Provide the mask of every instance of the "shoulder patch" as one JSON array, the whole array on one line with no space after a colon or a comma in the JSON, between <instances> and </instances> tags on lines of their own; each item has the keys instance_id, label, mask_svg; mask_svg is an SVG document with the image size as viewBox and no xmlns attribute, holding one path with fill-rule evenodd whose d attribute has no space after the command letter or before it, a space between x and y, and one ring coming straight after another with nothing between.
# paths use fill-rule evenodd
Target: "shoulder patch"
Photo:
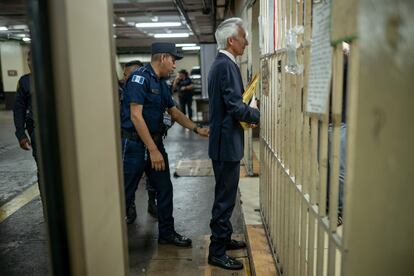
<instances>
[{"instance_id":1,"label":"shoulder patch","mask_svg":"<svg viewBox=\"0 0 414 276\"><path fill-rule=\"evenodd\" d=\"M131 81L134 82L135 82L142 85L144 83L145 79L143 76L137 75L133 75Z\"/></svg>"}]
</instances>

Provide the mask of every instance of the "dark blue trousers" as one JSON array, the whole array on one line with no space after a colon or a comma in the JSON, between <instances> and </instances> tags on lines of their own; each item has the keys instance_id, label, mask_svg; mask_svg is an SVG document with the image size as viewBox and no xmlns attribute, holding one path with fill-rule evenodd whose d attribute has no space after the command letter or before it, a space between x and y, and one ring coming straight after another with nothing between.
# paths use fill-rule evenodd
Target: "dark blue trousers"
<instances>
[{"instance_id":1,"label":"dark blue trousers","mask_svg":"<svg viewBox=\"0 0 414 276\"><path fill-rule=\"evenodd\" d=\"M231 162L217 161L213 160L213 168L216 182L215 189L215 197L212 212L212 218L210 224L212 234L210 238L211 240L209 251L210 256L222 257L225 253L225 243L230 240L233 230L230 220L235 204L237 193L240 174L240 162Z\"/></svg>"},{"instance_id":2,"label":"dark blue trousers","mask_svg":"<svg viewBox=\"0 0 414 276\"><path fill-rule=\"evenodd\" d=\"M171 235L174 230L173 205L173 189L170 174L168 156L163 145L162 140L157 142L156 142L158 149L163 156L166 168L164 171L156 171L151 168L149 156L146 151L146 147L142 141L135 141L122 138L122 155L124 175L124 183L126 207L126 211L134 200L139 181L145 172L149 178L157 193L157 205L159 229L159 237L165 237Z\"/></svg>"}]
</instances>

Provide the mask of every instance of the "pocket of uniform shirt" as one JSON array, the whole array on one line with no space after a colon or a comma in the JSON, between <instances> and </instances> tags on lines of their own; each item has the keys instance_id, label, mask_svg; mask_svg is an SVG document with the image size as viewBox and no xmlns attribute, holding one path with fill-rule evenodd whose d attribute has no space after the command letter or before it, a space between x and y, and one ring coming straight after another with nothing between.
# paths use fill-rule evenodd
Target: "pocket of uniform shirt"
<instances>
[{"instance_id":1,"label":"pocket of uniform shirt","mask_svg":"<svg viewBox=\"0 0 414 276\"><path fill-rule=\"evenodd\" d=\"M150 88L150 93L147 93L147 100L148 98L149 102L156 103L160 103L161 101L161 94L159 89L154 88Z\"/></svg>"}]
</instances>

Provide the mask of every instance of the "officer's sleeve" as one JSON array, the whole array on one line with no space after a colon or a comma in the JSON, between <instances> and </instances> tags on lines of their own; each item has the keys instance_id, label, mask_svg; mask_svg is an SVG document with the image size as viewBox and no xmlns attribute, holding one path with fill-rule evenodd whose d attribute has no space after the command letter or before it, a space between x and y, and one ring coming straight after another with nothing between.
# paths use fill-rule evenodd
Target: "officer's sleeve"
<instances>
[{"instance_id":1,"label":"officer's sleeve","mask_svg":"<svg viewBox=\"0 0 414 276\"><path fill-rule=\"evenodd\" d=\"M126 84L126 88L124 92L124 99L128 104L133 103L139 104L140 105L144 105L145 99L145 92L148 88L148 84L149 80L145 77L141 75L137 74L133 74L128 80Z\"/></svg>"},{"instance_id":2,"label":"officer's sleeve","mask_svg":"<svg viewBox=\"0 0 414 276\"><path fill-rule=\"evenodd\" d=\"M24 138L28 138L25 132L26 113L28 109L28 91L25 91L23 86L21 82L22 82L22 78L20 78L18 82L18 83L13 111L14 121L15 127L16 129L15 134L18 140L19 141L20 141Z\"/></svg>"},{"instance_id":3,"label":"officer's sleeve","mask_svg":"<svg viewBox=\"0 0 414 276\"><path fill-rule=\"evenodd\" d=\"M222 87L220 88L223 92L222 96L227 110L235 120L251 123L258 123L260 119L260 112L256 109L250 107L244 103L243 104L242 98L241 91L236 91L235 88L239 87L237 75L228 67L223 70L224 71L220 74Z\"/></svg>"}]
</instances>

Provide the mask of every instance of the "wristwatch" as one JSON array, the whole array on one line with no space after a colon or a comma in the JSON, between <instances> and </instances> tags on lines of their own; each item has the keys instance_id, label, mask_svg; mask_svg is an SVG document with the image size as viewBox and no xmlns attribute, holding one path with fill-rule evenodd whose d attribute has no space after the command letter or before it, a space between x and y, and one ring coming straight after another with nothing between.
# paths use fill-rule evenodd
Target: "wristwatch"
<instances>
[{"instance_id":1,"label":"wristwatch","mask_svg":"<svg viewBox=\"0 0 414 276\"><path fill-rule=\"evenodd\" d=\"M198 134L198 130L197 130L199 126L197 125L191 130L195 133Z\"/></svg>"}]
</instances>

